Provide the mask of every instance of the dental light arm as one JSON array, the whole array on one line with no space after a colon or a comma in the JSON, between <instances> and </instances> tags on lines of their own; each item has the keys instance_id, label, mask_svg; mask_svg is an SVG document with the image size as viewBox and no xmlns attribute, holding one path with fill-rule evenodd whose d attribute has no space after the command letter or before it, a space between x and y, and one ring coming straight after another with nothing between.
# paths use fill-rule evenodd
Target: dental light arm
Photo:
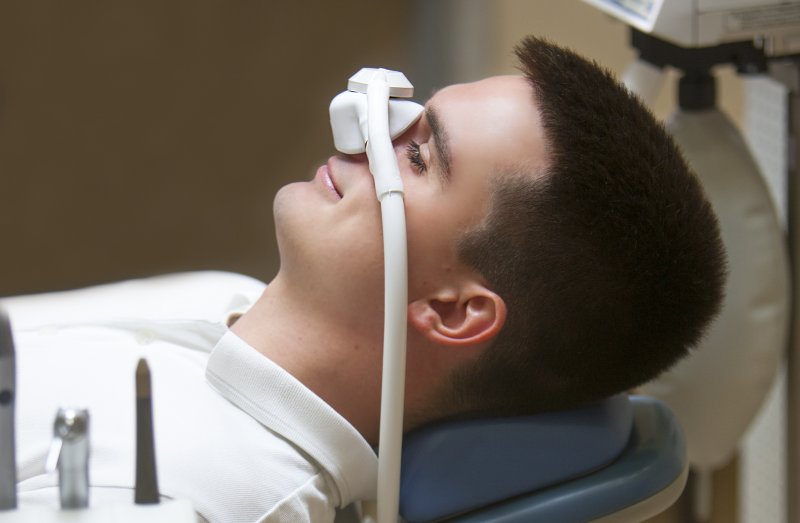
<instances>
[{"instance_id":1,"label":"dental light arm","mask_svg":"<svg viewBox=\"0 0 800 523\"><path fill-rule=\"evenodd\" d=\"M402 73L380 69L362 69L347 83L350 91L339 94L331 103L330 112L335 147L346 154L367 153L370 169L375 179L376 194L381 203L384 247L385 286L384 339L379 446L378 491L378 522L385 523L396 521L399 507L400 468L403 422L407 320L407 242L402 183L392 141L415 122L422 113L423 107L409 101L390 100L390 96L411 96L414 89Z\"/></svg>"}]
</instances>

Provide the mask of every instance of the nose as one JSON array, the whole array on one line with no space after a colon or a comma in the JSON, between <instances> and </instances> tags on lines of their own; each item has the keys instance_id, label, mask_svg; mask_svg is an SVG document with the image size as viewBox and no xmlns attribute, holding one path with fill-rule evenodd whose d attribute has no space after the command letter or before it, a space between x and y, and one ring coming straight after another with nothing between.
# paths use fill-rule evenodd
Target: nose
<instances>
[{"instance_id":1,"label":"nose","mask_svg":"<svg viewBox=\"0 0 800 523\"><path fill-rule=\"evenodd\" d=\"M347 154L339 153L334 157L340 162L344 164L349 164L359 172L362 171L372 177L372 174L370 170L369 159L366 153ZM414 126L408 131L393 139L392 143L396 159L401 172L403 171L403 163L406 157L406 152Z\"/></svg>"},{"instance_id":2,"label":"nose","mask_svg":"<svg viewBox=\"0 0 800 523\"><path fill-rule=\"evenodd\" d=\"M392 138L392 144L399 163L404 156L412 135L419 124L419 120L400 135ZM352 163L359 163L368 165L368 157L366 152L350 153L344 153L340 152L337 156L343 160Z\"/></svg>"},{"instance_id":3,"label":"nose","mask_svg":"<svg viewBox=\"0 0 800 523\"><path fill-rule=\"evenodd\" d=\"M339 154L338 156L346 161L353 163L366 163L368 160L366 153L360 153L348 154Z\"/></svg>"}]
</instances>

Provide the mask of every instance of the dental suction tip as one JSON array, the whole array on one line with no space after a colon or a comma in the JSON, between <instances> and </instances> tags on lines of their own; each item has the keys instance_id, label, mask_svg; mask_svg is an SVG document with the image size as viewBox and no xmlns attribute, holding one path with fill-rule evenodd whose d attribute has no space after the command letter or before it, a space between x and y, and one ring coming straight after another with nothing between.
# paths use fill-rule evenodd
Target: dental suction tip
<instances>
[{"instance_id":1,"label":"dental suction tip","mask_svg":"<svg viewBox=\"0 0 800 523\"><path fill-rule=\"evenodd\" d=\"M157 477L153 424L151 390L151 379L149 367L145 359L141 358L138 362L135 375L136 389L136 469L134 503L139 504L157 504L160 500Z\"/></svg>"},{"instance_id":2,"label":"dental suction tip","mask_svg":"<svg viewBox=\"0 0 800 523\"><path fill-rule=\"evenodd\" d=\"M140 358L137 365L136 372L136 394L137 398L150 398L151 394L151 383L149 367L145 359L144 358Z\"/></svg>"}]
</instances>

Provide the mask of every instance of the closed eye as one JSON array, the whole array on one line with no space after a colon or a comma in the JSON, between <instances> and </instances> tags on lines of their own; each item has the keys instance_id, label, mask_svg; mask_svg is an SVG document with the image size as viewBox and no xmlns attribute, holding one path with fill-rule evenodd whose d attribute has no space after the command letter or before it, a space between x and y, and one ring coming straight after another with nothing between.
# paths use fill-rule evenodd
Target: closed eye
<instances>
[{"instance_id":1,"label":"closed eye","mask_svg":"<svg viewBox=\"0 0 800 523\"><path fill-rule=\"evenodd\" d=\"M406 149L406 154L409 161L414 167L420 175L427 172L427 166L421 155L420 150L420 145L416 142L412 140L408 145Z\"/></svg>"}]
</instances>

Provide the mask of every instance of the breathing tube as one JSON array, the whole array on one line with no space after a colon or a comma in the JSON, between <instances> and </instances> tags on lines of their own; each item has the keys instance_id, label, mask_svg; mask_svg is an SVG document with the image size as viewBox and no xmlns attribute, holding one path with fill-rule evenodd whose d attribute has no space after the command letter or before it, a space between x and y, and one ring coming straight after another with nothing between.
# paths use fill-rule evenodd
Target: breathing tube
<instances>
[{"instance_id":1,"label":"breathing tube","mask_svg":"<svg viewBox=\"0 0 800 523\"><path fill-rule=\"evenodd\" d=\"M407 245L403 186L392 141L417 121L422 113L423 107L409 100L397 100L413 96L413 87L402 73L390 70L364 68L349 79L348 90L336 96L330 104L330 115L335 147L346 155L366 152L375 184L376 194L381 206L384 249L384 304L384 338L378 463L377 519L379 523L395 522L398 515L405 378L408 288Z\"/></svg>"}]
</instances>

